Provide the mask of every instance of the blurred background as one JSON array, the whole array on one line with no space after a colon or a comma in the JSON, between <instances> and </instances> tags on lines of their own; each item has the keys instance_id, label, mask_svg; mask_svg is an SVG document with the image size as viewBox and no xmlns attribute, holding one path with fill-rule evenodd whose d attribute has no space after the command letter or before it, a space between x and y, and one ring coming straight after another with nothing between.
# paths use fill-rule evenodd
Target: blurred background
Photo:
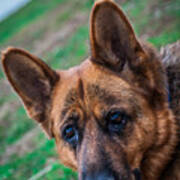
<instances>
[{"instance_id":1,"label":"blurred background","mask_svg":"<svg viewBox=\"0 0 180 180\"><path fill-rule=\"evenodd\" d=\"M81 62L89 53L88 31L89 21L89 16L91 8L93 4L93 0L0 0L0 51L4 49L8 46L14 46L26 49L38 56L48 63L51 67L56 68L66 69ZM0 66L0 180L38 180L72 180L77 179L77 174L59 163L54 140L48 140L35 122L31 120L26 116L25 111L16 95L12 91L2 73L2 69ZM180 0L116 0L128 16L134 27L139 37L152 43L157 48L176 41L180 38Z\"/></svg>"}]
</instances>

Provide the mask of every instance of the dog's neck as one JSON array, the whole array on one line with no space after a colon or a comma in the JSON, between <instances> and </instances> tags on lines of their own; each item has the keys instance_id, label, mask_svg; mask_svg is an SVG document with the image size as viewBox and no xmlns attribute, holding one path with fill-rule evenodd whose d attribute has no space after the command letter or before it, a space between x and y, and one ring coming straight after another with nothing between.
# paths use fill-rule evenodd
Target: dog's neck
<instances>
[{"instance_id":1,"label":"dog's neck","mask_svg":"<svg viewBox=\"0 0 180 180\"><path fill-rule=\"evenodd\" d=\"M177 41L176 43L169 45L161 49L162 61L164 66L166 70L168 83L169 88L168 86L169 97L168 95L169 103L170 107L174 114L176 121L178 125L178 132L177 130L178 136L178 145L177 145L175 153L173 155L171 160L168 164L165 171L166 171L163 178L161 179L167 179L175 176L171 176L174 174L179 174L176 172L180 171L176 168L179 167L180 167L180 41ZM178 179L180 179L180 177L176 176L175 177Z\"/></svg>"},{"instance_id":2,"label":"dog's neck","mask_svg":"<svg viewBox=\"0 0 180 180\"><path fill-rule=\"evenodd\" d=\"M173 112L175 116L176 121L180 128L180 41L177 41L176 43L169 45L161 49L162 62L165 68L167 76L168 84L169 99L169 103L170 107ZM180 139L180 130L178 131L179 135L179 141ZM180 145L180 142L179 143Z\"/></svg>"},{"instance_id":3,"label":"dog's neck","mask_svg":"<svg viewBox=\"0 0 180 180\"><path fill-rule=\"evenodd\" d=\"M158 138L161 140L155 140L157 141L148 152L145 153L145 158L142 162L141 168L143 176L143 179L150 180L150 179L157 180L162 179L169 180L173 178L180 179L180 177L178 177L179 171L178 167L180 167L180 153L179 151L180 145L180 90L180 41L168 46L162 49L161 53L162 57L162 63L165 68L167 76L168 86L168 102L164 106L165 111L158 111L157 114L158 119L157 130Z\"/></svg>"},{"instance_id":4,"label":"dog's neck","mask_svg":"<svg viewBox=\"0 0 180 180\"><path fill-rule=\"evenodd\" d=\"M177 146L177 132L176 134L177 126L174 117L171 111L166 106L166 110L164 111L158 111L156 115L158 117L157 130L157 138L156 140L150 149L146 152L145 153L144 158L141 165L142 175L143 173L143 178L141 179L152 180L150 179L156 180L160 180L162 176L167 169L168 165L173 159L172 159L174 155L176 144ZM174 175L170 176L173 177Z\"/></svg>"},{"instance_id":5,"label":"dog's neck","mask_svg":"<svg viewBox=\"0 0 180 180\"><path fill-rule=\"evenodd\" d=\"M175 43L162 48L161 50L162 62L166 70L168 83L169 99L170 107L172 110L174 114L179 125L180 125L180 41L178 41Z\"/></svg>"}]
</instances>

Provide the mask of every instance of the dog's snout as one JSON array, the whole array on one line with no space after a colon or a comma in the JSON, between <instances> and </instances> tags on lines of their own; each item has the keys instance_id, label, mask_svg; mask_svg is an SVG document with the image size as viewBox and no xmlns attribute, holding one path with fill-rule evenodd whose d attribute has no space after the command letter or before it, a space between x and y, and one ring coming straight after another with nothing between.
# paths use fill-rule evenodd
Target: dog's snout
<instances>
[{"instance_id":1,"label":"dog's snout","mask_svg":"<svg viewBox=\"0 0 180 180\"><path fill-rule=\"evenodd\" d=\"M130 180L134 179L130 176L132 175L126 174L121 174L121 175L107 169L102 170L104 171L97 172L99 171L94 171L90 173L86 172L84 172L81 174L79 179L82 180Z\"/></svg>"},{"instance_id":2,"label":"dog's snout","mask_svg":"<svg viewBox=\"0 0 180 180\"><path fill-rule=\"evenodd\" d=\"M117 179L113 176L114 175L109 172L105 170L100 172L96 172L85 174L85 172L82 178L82 180L113 180Z\"/></svg>"}]
</instances>

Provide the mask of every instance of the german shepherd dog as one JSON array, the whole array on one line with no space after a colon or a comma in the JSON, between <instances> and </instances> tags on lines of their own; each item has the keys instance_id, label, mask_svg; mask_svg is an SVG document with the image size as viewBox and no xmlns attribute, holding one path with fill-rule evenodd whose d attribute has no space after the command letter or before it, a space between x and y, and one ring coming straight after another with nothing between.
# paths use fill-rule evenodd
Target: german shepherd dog
<instances>
[{"instance_id":1,"label":"german shepherd dog","mask_svg":"<svg viewBox=\"0 0 180 180\"><path fill-rule=\"evenodd\" d=\"M128 20L120 8L112 0L100 0L95 3L91 13L90 24L90 42L91 52L90 57L78 66L66 70L54 71L40 59L29 53L23 50L15 48L9 48L3 52L2 59L2 63L4 70L6 76L13 88L20 97L30 117L38 122L46 133L51 138L55 138L61 162L71 168L78 171L79 180L137 180L141 179L146 180L180 180L180 159L178 147L179 136L178 136L179 128L172 111L169 107L166 73L156 52L148 45L139 42Z\"/></svg>"}]
</instances>

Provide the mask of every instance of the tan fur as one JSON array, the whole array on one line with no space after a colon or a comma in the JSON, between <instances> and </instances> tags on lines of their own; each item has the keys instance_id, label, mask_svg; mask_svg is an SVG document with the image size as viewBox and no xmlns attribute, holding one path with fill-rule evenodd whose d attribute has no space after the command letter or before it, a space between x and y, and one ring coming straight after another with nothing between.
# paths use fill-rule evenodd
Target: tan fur
<instances>
[{"instance_id":1,"label":"tan fur","mask_svg":"<svg viewBox=\"0 0 180 180\"><path fill-rule=\"evenodd\" d=\"M178 137L178 125L172 111L169 107L168 98L166 72L162 65L156 52L150 46L138 41L130 24L122 11L113 1L107 0L96 1L92 11L90 26L90 32L91 56L78 66L65 71L53 71L39 59L24 51L12 48L3 53L3 59L2 61L5 73L7 77L14 89L19 95L23 101L27 110L31 117L39 122L50 136L55 138L61 162L79 172L79 179L86 179L85 176L94 179L100 177L106 179L110 178L118 180L135 179L134 170L139 169L142 179L147 180L174 179L180 176L178 170L180 167L179 160L173 161L177 153ZM120 111L124 111L131 117L119 135L112 133L107 129L107 114L113 109ZM78 144L72 148L69 143L65 141L62 133L64 128L73 124L78 130ZM28 79L22 77L18 70L23 71L24 66L27 73ZM16 65L13 61L17 61L18 65L15 69L11 64ZM28 88L24 89L25 83L29 83ZM34 84L38 80L38 85ZM37 91L39 87L42 91ZM122 123L119 119L117 123Z\"/></svg>"}]
</instances>

